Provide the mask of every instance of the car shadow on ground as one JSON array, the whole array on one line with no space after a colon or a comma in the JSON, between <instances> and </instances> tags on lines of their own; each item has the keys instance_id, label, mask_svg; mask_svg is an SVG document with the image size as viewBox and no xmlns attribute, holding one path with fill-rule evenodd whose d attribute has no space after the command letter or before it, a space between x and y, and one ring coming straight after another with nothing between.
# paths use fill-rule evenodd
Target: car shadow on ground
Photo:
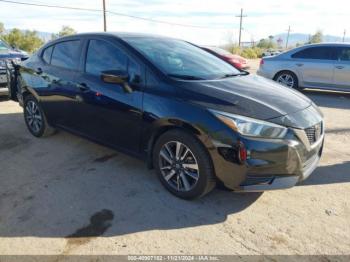
<instances>
[{"instance_id":1,"label":"car shadow on ground","mask_svg":"<svg viewBox=\"0 0 350 262\"><path fill-rule=\"evenodd\" d=\"M1 170L0 176L0 237L20 237L31 236L36 237L73 238L104 236L113 236L153 230L167 230L194 227L220 223L226 220L229 215L240 212L248 208L260 197L262 193L239 194L224 190L216 189L204 198L191 201L180 200L164 189L152 170L148 170L144 162L95 144L62 131L51 137L39 139L32 137L25 128L22 114L0 114L0 153Z\"/></svg>"},{"instance_id":2,"label":"car shadow on ground","mask_svg":"<svg viewBox=\"0 0 350 262\"><path fill-rule=\"evenodd\" d=\"M340 92L331 91L315 90L306 89L301 92L308 97L316 104L321 107L335 108L340 109L350 109L350 93Z\"/></svg>"},{"instance_id":3,"label":"car shadow on ground","mask_svg":"<svg viewBox=\"0 0 350 262\"><path fill-rule=\"evenodd\" d=\"M311 175L308 179L300 183L299 186L304 186L321 185L325 184L346 183L350 183L350 161L346 161L348 162L345 162L333 165L323 166L319 166Z\"/></svg>"},{"instance_id":4,"label":"car shadow on ground","mask_svg":"<svg viewBox=\"0 0 350 262\"><path fill-rule=\"evenodd\" d=\"M8 99L8 95L6 91L6 93L2 91L0 91L0 102L7 101Z\"/></svg>"}]
</instances>

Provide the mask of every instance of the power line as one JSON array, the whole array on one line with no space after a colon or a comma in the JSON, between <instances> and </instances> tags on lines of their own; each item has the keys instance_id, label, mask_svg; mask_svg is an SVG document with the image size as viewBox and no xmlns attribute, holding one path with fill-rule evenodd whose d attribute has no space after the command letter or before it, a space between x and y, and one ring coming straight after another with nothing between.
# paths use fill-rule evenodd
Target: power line
<instances>
[{"instance_id":1,"label":"power line","mask_svg":"<svg viewBox=\"0 0 350 262\"><path fill-rule=\"evenodd\" d=\"M241 12L240 15L237 15L235 16L240 18L240 22L239 37L239 48L241 45L241 41L242 27L243 17L247 17L247 15L243 15L243 8L241 8Z\"/></svg>"},{"instance_id":2,"label":"power line","mask_svg":"<svg viewBox=\"0 0 350 262\"><path fill-rule=\"evenodd\" d=\"M213 29L222 29L226 30L229 28L223 28L213 27L194 25L185 24L168 22L166 21L147 18L131 15L126 14L112 11L97 9L88 8L72 7L67 6L53 5L34 3L29 3L17 1L5 0L0 0L0 2L14 4L31 6L42 7L51 8L64 9L80 11L99 12L104 12L113 15L131 18L150 22L162 24L166 24L175 26L188 27L194 28Z\"/></svg>"}]
</instances>

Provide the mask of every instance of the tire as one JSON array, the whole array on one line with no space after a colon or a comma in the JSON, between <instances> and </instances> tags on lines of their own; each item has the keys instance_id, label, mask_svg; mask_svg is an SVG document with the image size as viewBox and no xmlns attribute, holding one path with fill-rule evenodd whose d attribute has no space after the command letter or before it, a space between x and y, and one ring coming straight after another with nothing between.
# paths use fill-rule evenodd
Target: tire
<instances>
[{"instance_id":1,"label":"tire","mask_svg":"<svg viewBox=\"0 0 350 262\"><path fill-rule=\"evenodd\" d=\"M216 183L212 161L206 149L202 143L189 133L179 130L170 130L159 137L155 144L153 152L153 164L160 180L166 189L176 196L180 198L189 200L201 197L207 194L215 187Z\"/></svg>"},{"instance_id":2,"label":"tire","mask_svg":"<svg viewBox=\"0 0 350 262\"><path fill-rule=\"evenodd\" d=\"M49 136L55 133L55 129L51 127L48 123L44 113L40 105L33 95L27 95L24 99L24 104L23 108L24 112L24 119L27 127L31 134L36 137L44 137Z\"/></svg>"},{"instance_id":3,"label":"tire","mask_svg":"<svg viewBox=\"0 0 350 262\"><path fill-rule=\"evenodd\" d=\"M299 87L299 82L297 77L293 72L289 71L281 71L274 77L274 81L278 82L280 84L290 88L297 89L303 89Z\"/></svg>"}]
</instances>

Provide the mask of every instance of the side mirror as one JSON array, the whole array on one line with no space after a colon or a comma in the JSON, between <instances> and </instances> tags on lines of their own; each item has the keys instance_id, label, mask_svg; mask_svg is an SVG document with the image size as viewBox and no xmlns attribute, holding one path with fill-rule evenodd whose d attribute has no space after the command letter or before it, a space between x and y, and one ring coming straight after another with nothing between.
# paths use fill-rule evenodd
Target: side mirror
<instances>
[{"instance_id":1,"label":"side mirror","mask_svg":"<svg viewBox=\"0 0 350 262\"><path fill-rule=\"evenodd\" d=\"M101 76L101 80L106 83L122 85L124 91L128 93L130 93L133 91L129 84L128 85L129 77L128 73L124 71L112 70L110 71L106 71L102 72Z\"/></svg>"},{"instance_id":2,"label":"side mirror","mask_svg":"<svg viewBox=\"0 0 350 262\"><path fill-rule=\"evenodd\" d=\"M102 81L106 82L107 83L118 84L122 84L129 81L129 76L127 72L121 71L104 71L103 73L102 71L101 77Z\"/></svg>"}]
</instances>

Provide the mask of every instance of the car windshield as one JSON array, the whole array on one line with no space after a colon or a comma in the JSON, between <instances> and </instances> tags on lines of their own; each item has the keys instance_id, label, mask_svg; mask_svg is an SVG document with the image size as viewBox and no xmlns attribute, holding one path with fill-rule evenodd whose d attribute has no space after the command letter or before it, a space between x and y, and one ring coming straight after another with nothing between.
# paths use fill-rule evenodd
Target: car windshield
<instances>
[{"instance_id":1,"label":"car windshield","mask_svg":"<svg viewBox=\"0 0 350 262\"><path fill-rule=\"evenodd\" d=\"M0 51L3 50L9 50L10 48L6 43L0 40Z\"/></svg>"},{"instance_id":2,"label":"car windshield","mask_svg":"<svg viewBox=\"0 0 350 262\"><path fill-rule=\"evenodd\" d=\"M140 52L158 68L164 73L171 77L180 79L191 80L208 80L236 76L242 73L224 61L209 53L195 46L184 41L171 39L148 37L129 37L124 39L132 46Z\"/></svg>"}]
</instances>

